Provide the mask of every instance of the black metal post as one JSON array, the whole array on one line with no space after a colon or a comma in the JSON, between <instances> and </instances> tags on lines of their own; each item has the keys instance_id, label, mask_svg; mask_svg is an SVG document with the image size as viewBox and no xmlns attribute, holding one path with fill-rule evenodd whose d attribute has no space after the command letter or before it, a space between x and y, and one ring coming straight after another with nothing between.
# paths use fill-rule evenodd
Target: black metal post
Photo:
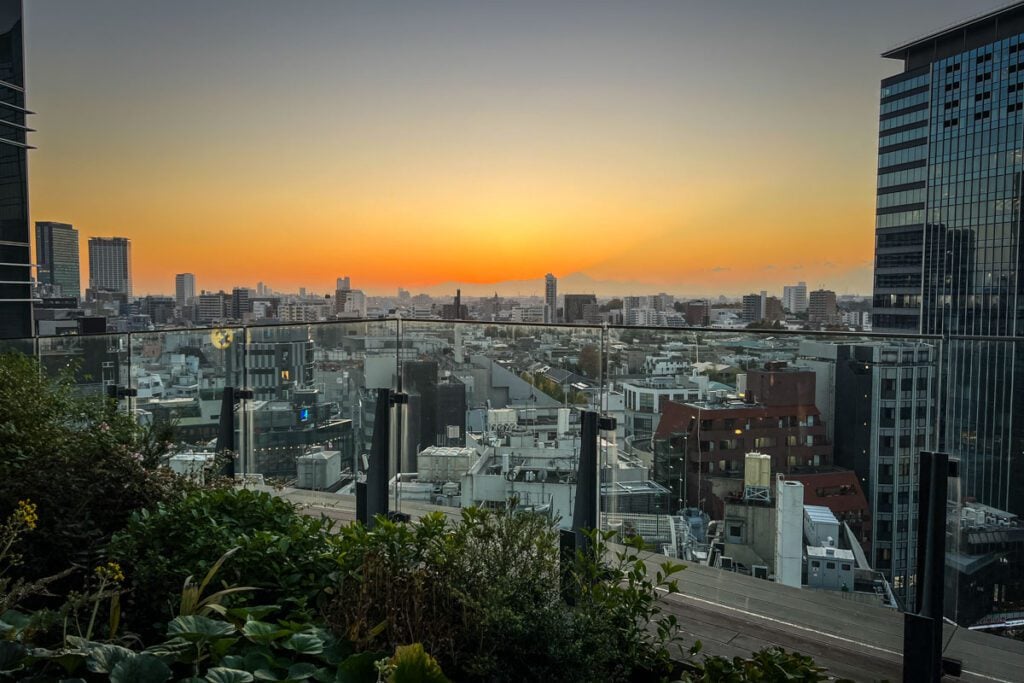
<instances>
[{"instance_id":1,"label":"black metal post","mask_svg":"<svg viewBox=\"0 0 1024 683\"><path fill-rule=\"evenodd\" d=\"M377 390L374 429L371 445L369 464L366 475L365 514L364 524L369 528L373 527L376 515L388 515L388 485L391 424L390 420L391 406L391 390L386 388ZM357 509L362 505L357 500Z\"/></svg>"},{"instance_id":2,"label":"black metal post","mask_svg":"<svg viewBox=\"0 0 1024 683\"><path fill-rule=\"evenodd\" d=\"M582 531L586 529L598 529L598 507L599 503L597 491L598 471L598 442L599 420L598 414L593 411L583 411L581 419L581 443L579 464L577 474L577 484L572 527L576 537L578 548L585 550L587 546L587 540Z\"/></svg>"},{"instance_id":3,"label":"black metal post","mask_svg":"<svg viewBox=\"0 0 1024 683\"><path fill-rule=\"evenodd\" d=\"M932 683L941 681L944 671L956 671L961 667L959 661L942 659L946 520L949 477L958 477L958 461L950 459L947 453L921 452L919 463L919 474L916 577L913 611L904 614L903 683Z\"/></svg>"},{"instance_id":4,"label":"black metal post","mask_svg":"<svg viewBox=\"0 0 1024 683\"><path fill-rule=\"evenodd\" d=\"M236 450L234 422L234 416L236 401L234 387L226 386L223 391L218 426L218 434L215 449L217 453L229 452L233 454ZM222 469L222 475L234 478L236 472L234 457L230 457Z\"/></svg>"}]
</instances>

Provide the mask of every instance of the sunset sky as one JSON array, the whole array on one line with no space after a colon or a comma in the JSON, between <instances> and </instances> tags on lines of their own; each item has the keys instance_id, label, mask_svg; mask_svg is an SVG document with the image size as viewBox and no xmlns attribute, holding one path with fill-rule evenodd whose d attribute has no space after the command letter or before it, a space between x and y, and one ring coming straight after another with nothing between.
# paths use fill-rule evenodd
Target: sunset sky
<instances>
[{"instance_id":1,"label":"sunset sky","mask_svg":"<svg viewBox=\"0 0 1024 683\"><path fill-rule=\"evenodd\" d=\"M736 294L802 280L846 292L870 293L879 80L900 68L877 55L888 47L1005 2L938 0L773 0L570 2L263 0L33 0L25 3L29 107L36 112L30 159L32 220L69 221L81 230L84 280L87 237L116 235L132 238L135 293L173 292L173 273L193 271L202 290L266 282L277 289L330 290L340 274L370 293L393 293L398 285L417 291L452 282L485 283L581 273L597 281L598 294L629 290Z\"/></svg>"}]
</instances>

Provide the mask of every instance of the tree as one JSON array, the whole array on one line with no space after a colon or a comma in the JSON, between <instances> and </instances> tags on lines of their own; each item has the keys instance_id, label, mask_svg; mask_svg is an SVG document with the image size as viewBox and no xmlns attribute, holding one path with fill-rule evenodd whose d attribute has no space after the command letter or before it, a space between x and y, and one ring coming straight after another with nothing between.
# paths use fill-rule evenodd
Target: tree
<instances>
[{"instance_id":1,"label":"tree","mask_svg":"<svg viewBox=\"0 0 1024 683\"><path fill-rule=\"evenodd\" d=\"M580 360L579 364L581 372L584 376L595 378L600 375L600 365L601 359L599 349L591 343L582 348L580 355Z\"/></svg>"}]
</instances>

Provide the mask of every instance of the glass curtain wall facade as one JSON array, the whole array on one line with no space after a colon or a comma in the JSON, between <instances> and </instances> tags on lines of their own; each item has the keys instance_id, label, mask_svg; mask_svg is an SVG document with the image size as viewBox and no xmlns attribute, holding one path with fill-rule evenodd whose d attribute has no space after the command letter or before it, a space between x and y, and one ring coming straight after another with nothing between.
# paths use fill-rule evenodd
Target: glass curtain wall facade
<instances>
[{"instance_id":1,"label":"glass curtain wall facade","mask_svg":"<svg viewBox=\"0 0 1024 683\"><path fill-rule=\"evenodd\" d=\"M36 222L36 250L39 269L39 282L56 286L61 296L81 298L79 239L78 231L70 224L51 222Z\"/></svg>"},{"instance_id":2,"label":"glass curtain wall facade","mask_svg":"<svg viewBox=\"0 0 1024 683\"><path fill-rule=\"evenodd\" d=\"M30 236L28 213L27 163L26 122L24 79L22 0L0 0L0 337L24 337L33 335Z\"/></svg>"},{"instance_id":3,"label":"glass curtain wall facade","mask_svg":"<svg viewBox=\"0 0 1024 683\"><path fill-rule=\"evenodd\" d=\"M875 331L942 335L945 348L941 377L945 403L934 446L961 460L959 502L990 506L996 514L1024 514L1024 397L1019 386L1024 380L1024 361L1018 340L1024 333L1020 199L1024 166L1024 3L1019 3L886 52L883 57L901 60L905 71L881 82L873 319ZM947 572L956 578L946 592L965 598L955 584L969 582L974 568L967 553L955 548L947 560ZM1000 562L1018 575L1024 570L1024 559L1011 552ZM961 519L955 537L965 532L967 522ZM959 620L962 611L954 604L951 616Z\"/></svg>"}]
</instances>

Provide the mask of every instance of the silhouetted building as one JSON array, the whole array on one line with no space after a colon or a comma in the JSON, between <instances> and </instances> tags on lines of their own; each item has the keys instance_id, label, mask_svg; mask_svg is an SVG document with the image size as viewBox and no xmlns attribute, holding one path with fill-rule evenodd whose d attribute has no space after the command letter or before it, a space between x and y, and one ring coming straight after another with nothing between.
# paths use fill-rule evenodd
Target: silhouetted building
<instances>
[{"instance_id":1,"label":"silhouetted building","mask_svg":"<svg viewBox=\"0 0 1024 683\"><path fill-rule=\"evenodd\" d=\"M591 305L596 306L597 303L595 294L566 294L564 297L564 322L569 323L582 323L591 322L588 318L586 309L587 305Z\"/></svg>"}]
</instances>

